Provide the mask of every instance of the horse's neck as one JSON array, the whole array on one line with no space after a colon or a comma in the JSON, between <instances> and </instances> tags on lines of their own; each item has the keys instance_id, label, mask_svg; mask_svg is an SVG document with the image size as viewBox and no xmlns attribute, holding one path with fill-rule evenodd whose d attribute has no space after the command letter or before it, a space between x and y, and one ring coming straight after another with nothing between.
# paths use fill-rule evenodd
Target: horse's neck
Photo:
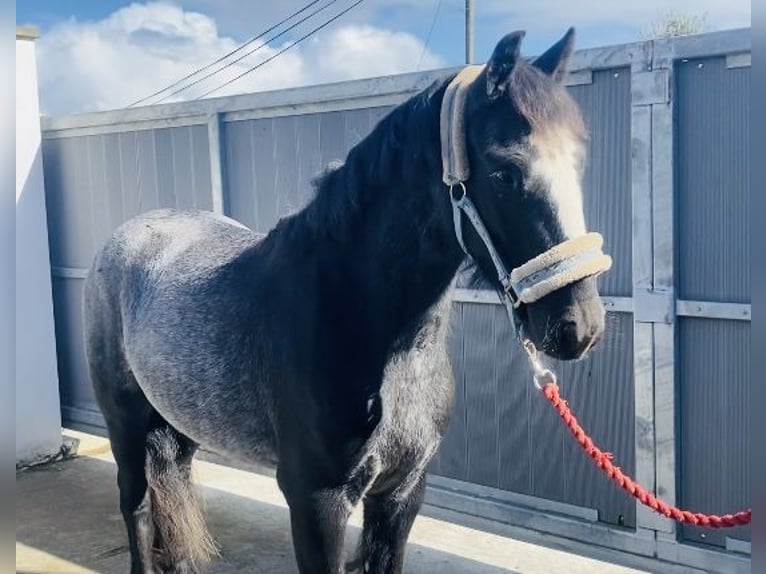
<instances>
[{"instance_id":1,"label":"horse's neck","mask_svg":"<svg viewBox=\"0 0 766 574\"><path fill-rule=\"evenodd\" d=\"M350 154L346 163L323 182L330 189L321 189L319 194L325 198L351 193L346 211L337 210L335 223L341 230L336 241L316 242L331 251L324 256L334 264L322 274L329 283L340 280L345 284L332 285L346 293L344 305L357 306L352 311L358 322L355 327L381 347L390 348L398 340L406 340L415 335L424 314L444 294L463 257L454 237L447 191L441 184L438 111L431 107L439 105L441 92L433 97L410 101L398 116L392 116ZM325 221L323 229L333 233L332 221Z\"/></svg>"}]
</instances>

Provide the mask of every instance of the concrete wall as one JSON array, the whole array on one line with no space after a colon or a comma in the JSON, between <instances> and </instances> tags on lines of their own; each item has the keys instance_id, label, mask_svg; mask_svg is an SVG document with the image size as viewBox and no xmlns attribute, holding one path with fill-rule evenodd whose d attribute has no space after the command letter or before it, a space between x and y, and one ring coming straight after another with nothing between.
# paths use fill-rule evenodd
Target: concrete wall
<instances>
[{"instance_id":1,"label":"concrete wall","mask_svg":"<svg viewBox=\"0 0 766 574\"><path fill-rule=\"evenodd\" d=\"M16 462L23 463L56 452L61 444L61 430L55 337L42 160L34 34L19 30L16 39L16 325Z\"/></svg>"}]
</instances>

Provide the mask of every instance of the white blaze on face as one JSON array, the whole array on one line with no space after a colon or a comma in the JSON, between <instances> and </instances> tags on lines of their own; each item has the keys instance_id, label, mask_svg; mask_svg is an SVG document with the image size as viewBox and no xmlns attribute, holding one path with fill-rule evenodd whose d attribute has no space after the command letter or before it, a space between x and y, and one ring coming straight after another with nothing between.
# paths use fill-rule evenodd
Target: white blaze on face
<instances>
[{"instance_id":1,"label":"white blaze on face","mask_svg":"<svg viewBox=\"0 0 766 574\"><path fill-rule=\"evenodd\" d=\"M569 129L563 127L532 131L528 139L532 154L529 166L531 182L541 185L556 213L563 232L566 238L572 238L586 233L580 177L580 167L583 155L582 145Z\"/></svg>"}]
</instances>

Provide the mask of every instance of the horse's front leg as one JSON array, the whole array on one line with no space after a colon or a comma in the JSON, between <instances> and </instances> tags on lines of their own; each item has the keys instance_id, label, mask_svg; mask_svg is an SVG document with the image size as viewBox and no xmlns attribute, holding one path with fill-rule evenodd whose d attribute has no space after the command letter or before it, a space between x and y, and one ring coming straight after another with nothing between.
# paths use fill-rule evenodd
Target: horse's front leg
<instances>
[{"instance_id":1,"label":"horse's front leg","mask_svg":"<svg viewBox=\"0 0 766 574\"><path fill-rule=\"evenodd\" d=\"M278 482L290 509L291 525L294 549L300 574L345 574L344 543L347 523L350 515L380 472L380 460L373 454L363 454L355 465L341 473L343 480L322 481L333 486L317 486L320 466L308 456L291 457L288 463L281 465L277 473Z\"/></svg>"},{"instance_id":2,"label":"horse's front leg","mask_svg":"<svg viewBox=\"0 0 766 574\"><path fill-rule=\"evenodd\" d=\"M299 489L286 496L290 511L291 524L293 543L300 574L341 574L344 560L343 551L345 530L352 507L345 495L337 490L306 489L302 493Z\"/></svg>"},{"instance_id":3,"label":"horse's front leg","mask_svg":"<svg viewBox=\"0 0 766 574\"><path fill-rule=\"evenodd\" d=\"M378 493L364 500L364 526L356 559L347 564L347 572L358 572L362 574L400 574L403 569L407 541L412 527L423 501L425 486L425 473L419 473L412 486L406 488L406 492Z\"/></svg>"}]
</instances>

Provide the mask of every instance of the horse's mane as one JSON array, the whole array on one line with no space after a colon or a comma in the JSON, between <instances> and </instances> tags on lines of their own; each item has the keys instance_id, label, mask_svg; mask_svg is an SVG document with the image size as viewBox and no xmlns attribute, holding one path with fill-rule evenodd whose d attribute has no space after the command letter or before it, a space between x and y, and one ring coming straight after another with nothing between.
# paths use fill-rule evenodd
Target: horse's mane
<instances>
[{"instance_id":1,"label":"horse's mane","mask_svg":"<svg viewBox=\"0 0 766 574\"><path fill-rule=\"evenodd\" d=\"M411 170L422 170L425 165L429 172L441 173L441 155L439 143L439 118L441 101L446 87L456 74L452 73L434 82L422 91L396 107L380 120L370 133L350 150L345 161L332 161L311 182L314 193L306 206L300 211L282 219L277 226L303 245L322 239L332 238L339 244L346 244L365 211L379 194L398 191L390 189L392 182L415 181L423 174L413 174ZM508 96L511 104L531 126L540 125L567 124L574 134L581 134L583 127L575 103L563 87L556 86L554 80L529 63L520 60L508 81ZM484 283L477 275L471 281Z\"/></svg>"},{"instance_id":2,"label":"horse's mane","mask_svg":"<svg viewBox=\"0 0 766 574\"><path fill-rule=\"evenodd\" d=\"M330 163L311 183L316 192L305 210L305 222L313 234L324 235L328 234L342 241L344 233L352 230L367 206L373 201L378 193L386 193L387 182L407 180L408 170L422 169L423 164L439 169L441 158L438 143L438 122L441 97L452 76L434 82L427 88L392 110L378 123L370 133L350 150L345 162L337 161Z\"/></svg>"}]
</instances>

